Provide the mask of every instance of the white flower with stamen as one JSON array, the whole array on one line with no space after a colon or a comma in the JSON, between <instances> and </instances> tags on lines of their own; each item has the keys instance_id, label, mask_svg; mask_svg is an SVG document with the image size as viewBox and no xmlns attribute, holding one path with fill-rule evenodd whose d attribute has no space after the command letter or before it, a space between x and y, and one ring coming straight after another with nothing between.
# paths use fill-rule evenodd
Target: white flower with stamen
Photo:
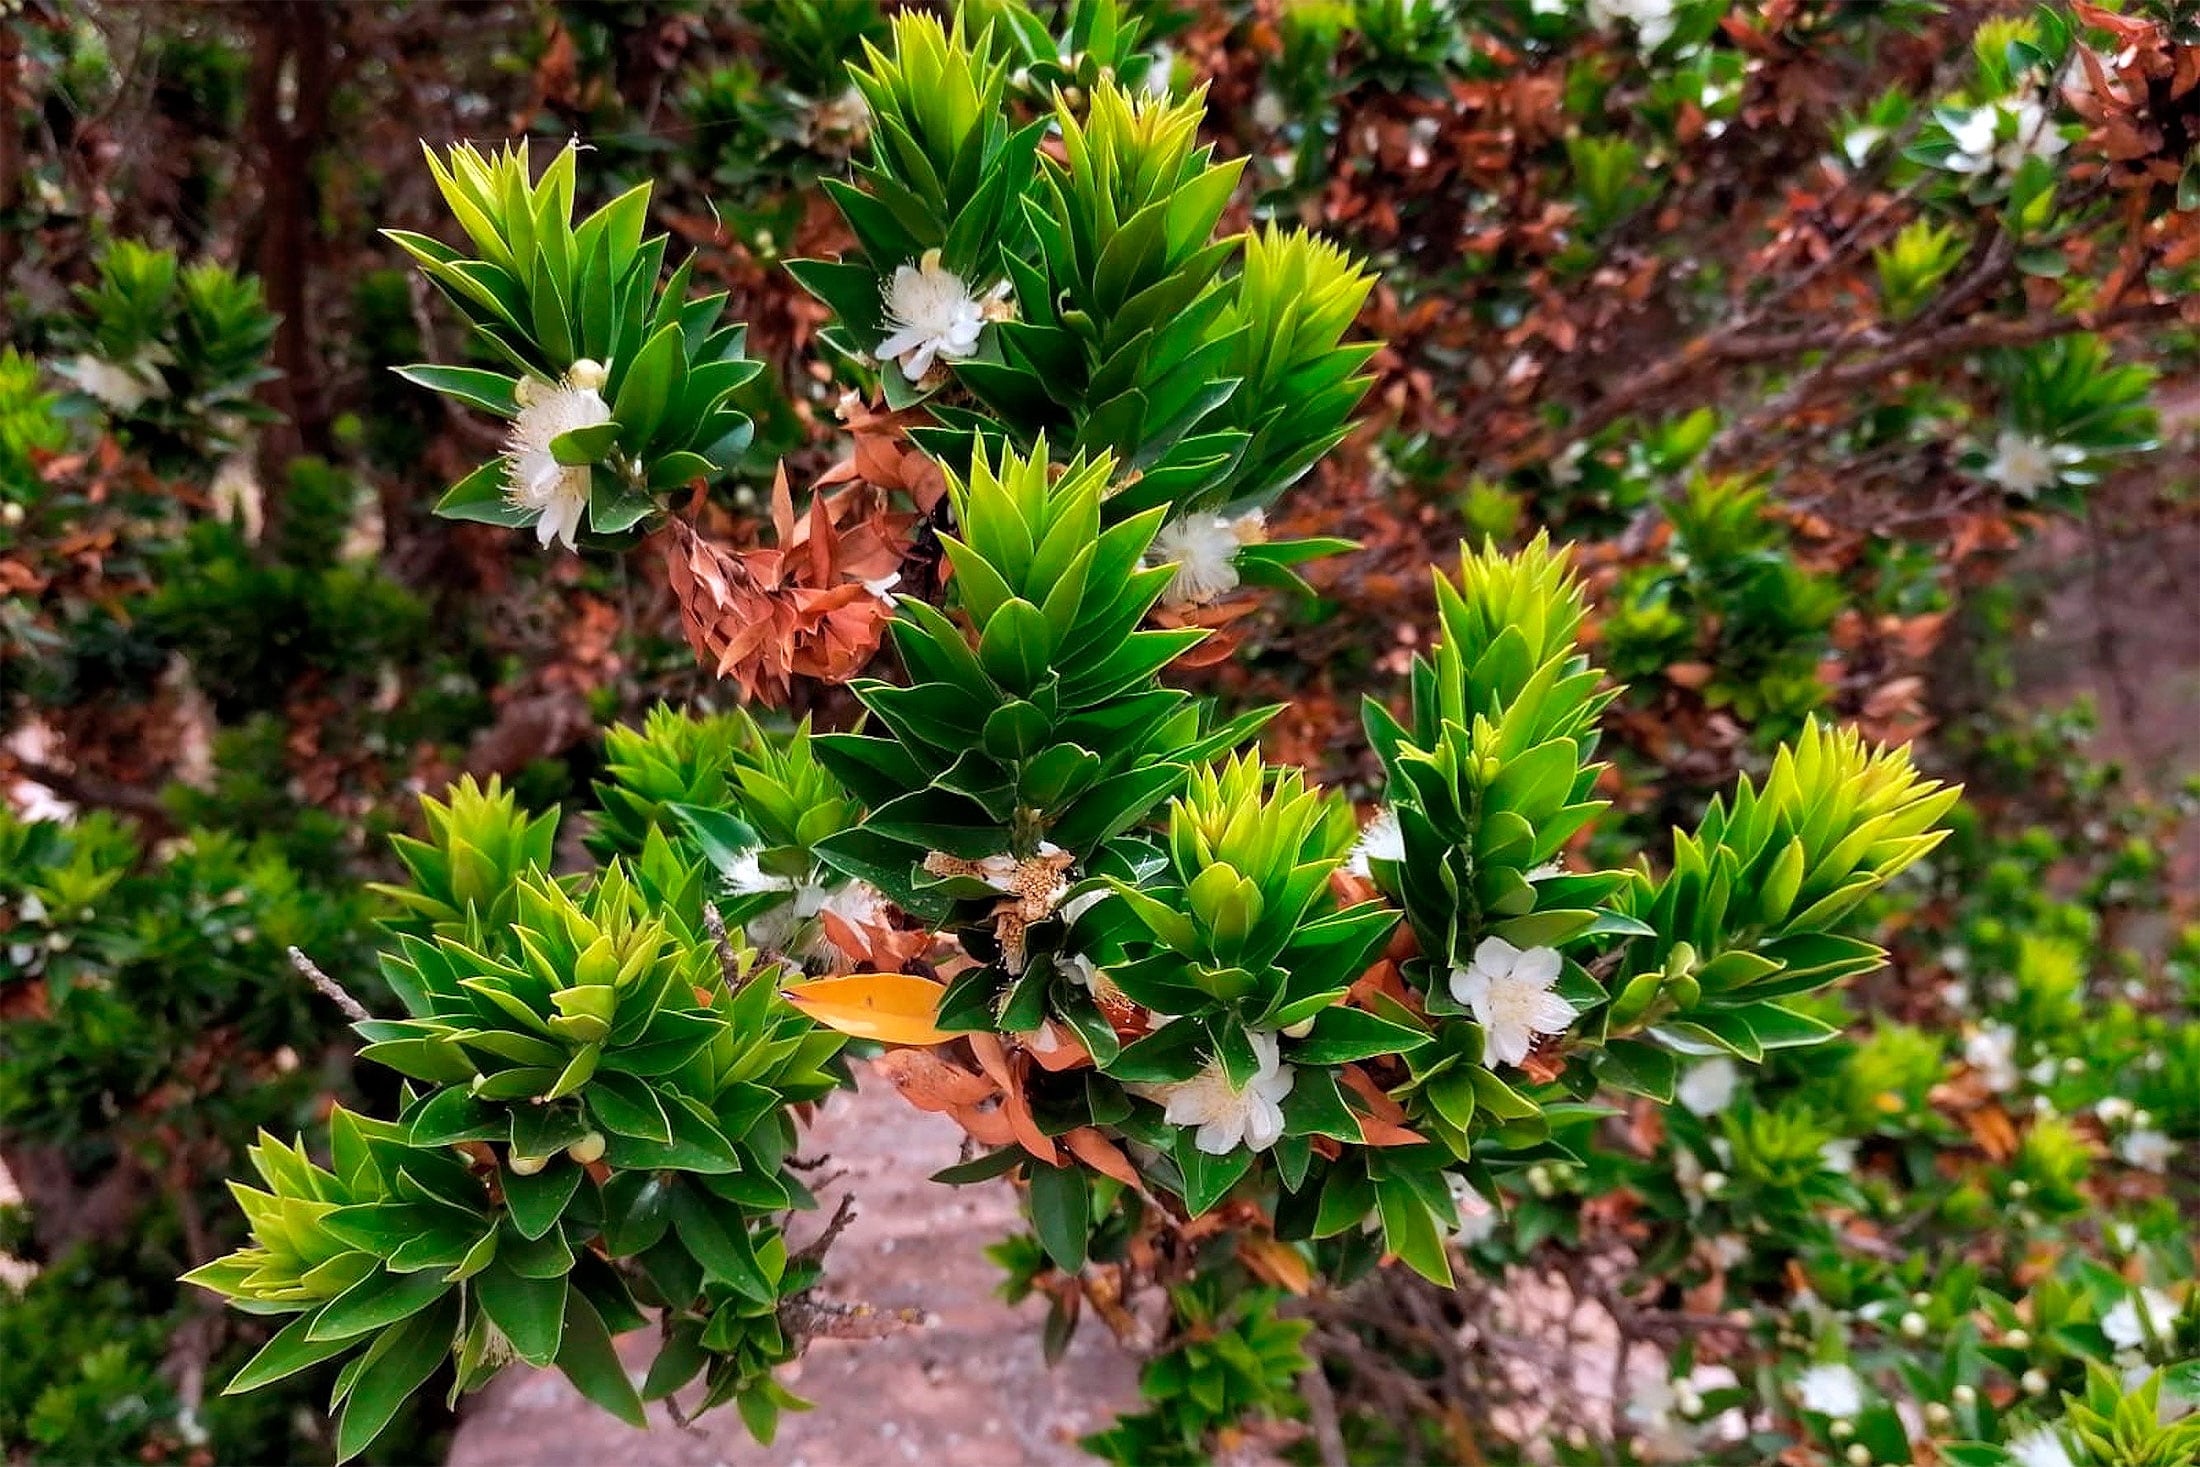
<instances>
[{"instance_id":1,"label":"white flower with stamen","mask_svg":"<svg viewBox=\"0 0 2200 1467\"><path fill-rule=\"evenodd\" d=\"M1951 171L1968 175L1994 174L2004 178L2014 175L2029 157L2052 159L2068 147L2068 140L2062 135L2045 108L2036 98L2006 99L1977 107L1946 127L1955 149L1944 163Z\"/></svg>"},{"instance_id":2,"label":"white flower with stamen","mask_svg":"<svg viewBox=\"0 0 2200 1467\"><path fill-rule=\"evenodd\" d=\"M1347 871L1366 878L1371 875L1370 861L1402 862L1405 858L1401 827L1395 809L1387 805L1378 809L1363 828L1347 860Z\"/></svg>"},{"instance_id":3,"label":"white flower with stamen","mask_svg":"<svg viewBox=\"0 0 2200 1467\"><path fill-rule=\"evenodd\" d=\"M1739 1071L1730 1058L1716 1057L1691 1067L1675 1088L1675 1096L1686 1109L1698 1116L1708 1116L1724 1111L1732 1102L1739 1080Z\"/></svg>"},{"instance_id":4,"label":"white flower with stamen","mask_svg":"<svg viewBox=\"0 0 2200 1467\"><path fill-rule=\"evenodd\" d=\"M547 546L554 537L573 550L588 502L592 475L590 466L561 464L554 455L551 443L565 433L609 423L612 411L600 394L606 375L602 365L586 360L574 363L560 383L523 380L515 394L521 409L512 422L508 438L506 502L514 508L538 514L535 526L539 544Z\"/></svg>"},{"instance_id":5,"label":"white flower with stamen","mask_svg":"<svg viewBox=\"0 0 2200 1467\"><path fill-rule=\"evenodd\" d=\"M1600 29L1612 30L1623 22L1631 23L1636 31L1639 50L1645 54L1656 51L1674 31L1673 0L1587 0L1586 13L1590 23Z\"/></svg>"},{"instance_id":6,"label":"white flower with stamen","mask_svg":"<svg viewBox=\"0 0 2200 1467\"><path fill-rule=\"evenodd\" d=\"M2143 1304L2154 1337L2167 1343L2174 1328L2179 1312L2177 1305L2168 1295L2155 1288L2143 1288L2120 1300L2101 1320L2101 1329L2111 1344L2119 1350L2137 1350L2145 1347L2148 1337L2139 1312Z\"/></svg>"},{"instance_id":7,"label":"white flower with stamen","mask_svg":"<svg viewBox=\"0 0 2200 1467\"><path fill-rule=\"evenodd\" d=\"M1162 605L1176 607L1210 604L1236 589L1241 580L1236 558L1244 546L1262 542L1266 535L1265 515L1258 508L1234 519L1204 512L1189 512L1162 526L1144 556L1148 565L1175 565L1176 573L1161 598Z\"/></svg>"},{"instance_id":8,"label":"white flower with stamen","mask_svg":"<svg viewBox=\"0 0 2200 1467\"><path fill-rule=\"evenodd\" d=\"M984 296L976 295L958 275L942 266L938 249L927 251L916 264L897 267L883 295L886 335L876 351L879 358L897 362L906 380L914 386L930 372L936 360L955 361L974 356L984 324L995 316L1009 286L1005 280Z\"/></svg>"},{"instance_id":9,"label":"white flower with stamen","mask_svg":"<svg viewBox=\"0 0 2200 1467\"><path fill-rule=\"evenodd\" d=\"M1967 1036L1964 1043L1964 1059L1990 1091L2002 1093L2015 1089L2022 1077L2016 1060L2017 1034L2009 1025L1991 1022L1979 1027Z\"/></svg>"},{"instance_id":10,"label":"white flower with stamen","mask_svg":"<svg viewBox=\"0 0 2200 1467\"><path fill-rule=\"evenodd\" d=\"M2116 1149L2118 1157L2128 1165L2158 1173L2165 1172L2178 1150L2177 1144L2163 1131L2138 1127L2117 1140Z\"/></svg>"},{"instance_id":11,"label":"white flower with stamen","mask_svg":"<svg viewBox=\"0 0 2200 1467\"><path fill-rule=\"evenodd\" d=\"M2084 450L2072 446L2055 443L2014 428L2004 428L1998 433L1994 453L1983 469L1984 476L2010 494L2029 498L2060 483L2066 470L2085 460Z\"/></svg>"},{"instance_id":12,"label":"white flower with stamen","mask_svg":"<svg viewBox=\"0 0 2200 1467\"><path fill-rule=\"evenodd\" d=\"M2077 1467L2064 1441L2051 1427L2040 1427L2010 1441L2007 1450L2016 1467Z\"/></svg>"},{"instance_id":13,"label":"white flower with stamen","mask_svg":"<svg viewBox=\"0 0 2200 1467\"><path fill-rule=\"evenodd\" d=\"M165 395L165 387L156 373L141 365L119 365L89 353L78 356L58 369L80 389L113 411L125 414L133 413L151 399Z\"/></svg>"},{"instance_id":14,"label":"white flower with stamen","mask_svg":"<svg viewBox=\"0 0 2200 1467\"><path fill-rule=\"evenodd\" d=\"M1163 1105L1165 1119L1172 1125L1197 1127L1194 1141L1199 1150L1210 1155L1225 1155L1241 1144L1256 1152L1272 1147L1283 1135L1282 1102L1293 1090L1295 1067L1281 1061L1277 1036L1255 1030L1248 1034L1259 1065L1243 1088L1234 1087L1218 1059L1189 1079L1180 1082L1132 1085L1133 1092Z\"/></svg>"},{"instance_id":15,"label":"white flower with stamen","mask_svg":"<svg viewBox=\"0 0 2200 1467\"><path fill-rule=\"evenodd\" d=\"M1576 1015L1570 1004L1552 990L1563 966L1556 948L1538 947L1524 951L1493 935L1479 945L1469 966L1452 970L1448 983L1453 998L1471 1010L1485 1033L1484 1065L1521 1064L1532 1049L1536 1036L1563 1033Z\"/></svg>"},{"instance_id":16,"label":"white flower with stamen","mask_svg":"<svg viewBox=\"0 0 2200 1467\"><path fill-rule=\"evenodd\" d=\"M1796 1382L1798 1400L1803 1409L1835 1419L1849 1419L1857 1415L1863 1408L1863 1382L1854 1370L1846 1364L1815 1364L1803 1372Z\"/></svg>"}]
</instances>

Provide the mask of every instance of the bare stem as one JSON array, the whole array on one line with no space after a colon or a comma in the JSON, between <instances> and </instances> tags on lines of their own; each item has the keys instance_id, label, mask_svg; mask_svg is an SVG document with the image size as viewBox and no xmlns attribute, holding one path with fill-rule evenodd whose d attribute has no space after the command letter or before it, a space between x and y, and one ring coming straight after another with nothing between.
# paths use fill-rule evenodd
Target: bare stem
<instances>
[{"instance_id":1,"label":"bare stem","mask_svg":"<svg viewBox=\"0 0 2200 1467\"><path fill-rule=\"evenodd\" d=\"M729 991L738 991L743 982L738 958L723 919L714 902L706 900L703 905L705 927L713 941L724 981Z\"/></svg>"},{"instance_id":2,"label":"bare stem","mask_svg":"<svg viewBox=\"0 0 2200 1467\"><path fill-rule=\"evenodd\" d=\"M286 950L293 967L318 991L333 1002L353 1022L363 1022L372 1018L371 1013L352 996L324 972L298 947L292 946Z\"/></svg>"}]
</instances>

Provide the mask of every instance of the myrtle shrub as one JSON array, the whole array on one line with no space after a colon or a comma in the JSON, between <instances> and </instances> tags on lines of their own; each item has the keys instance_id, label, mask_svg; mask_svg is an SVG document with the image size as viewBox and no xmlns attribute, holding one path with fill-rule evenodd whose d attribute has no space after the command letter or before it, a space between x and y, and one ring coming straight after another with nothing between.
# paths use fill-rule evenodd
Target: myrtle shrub
<instances>
[{"instance_id":1,"label":"myrtle shrub","mask_svg":"<svg viewBox=\"0 0 2200 1467\"><path fill-rule=\"evenodd\" d=\"M51 1361L0 1438L52 1456L264 1449L280 1390L328 1393L311 1451L392 1454L514 1361L550 1368L629 1423L731 1403L761 1441L799 1400L774 1375L814 1338L876 1327L817 1291L846 1211L794 1246L804 1113L866 1065L968 1136L943 1185L1013 1184L1030 1229L995 1246L1009 1298L1044 1297L1049 1356L1093 1317L1148 1354L1139 1406L1085 1444L1115 1462L1203 1461L1255 1441L1344 1460L2189 1463L2200 1459L2189 1157L2200 1123L2190 937L2167 806L2074 756L2083 716L2034 728L1993 695L1920 766L1927 664L1955 609L2028 537L2089 520L2166 436L2153 370L2184 364L2193 46L2172 8L1728 6L1717 0L1379 0L1228 7L977 0L936 9L792 3L719 18L564 6L534 35L534 143L440 145L344 200L418 276L361 267L345 313L358 422L332 418L299 375L301 283L240 272L121 238L73 263L77 288L0 367L1 568L27 590L6 710L63 751L16 764L64 802L113 803L171 771L183 782L133 813L178 838L155 849L104 816L0 826L29 871L1 936L31 965L0 988L0 1140L167 1181L125 1284L142 1326L114 1337L36 1325L100 1250L50 1236L9 1321ZM56 30L35 53L58 98L98 89L87 33ZM222 129L219 49L188 35L161 50ZM377 555L424 470L447 484L402 569ZM210 750L101 737L186 708ZM263 54L311 61L316 22L263 19ZM227 1326L152 1288L178 1273L247 1317ZM366 6L337 23L358 46L411 34ZM358 1076L315 1021L328 1001L352 1017ZM225 1172L241 1207L210 1220L194 1192ZM649 1328L656 1348L637 1381L613 1341ZM254 112L270 159L298 118ZM110 910L140 930L77 944Z\"/></svg>"}]
</instances>

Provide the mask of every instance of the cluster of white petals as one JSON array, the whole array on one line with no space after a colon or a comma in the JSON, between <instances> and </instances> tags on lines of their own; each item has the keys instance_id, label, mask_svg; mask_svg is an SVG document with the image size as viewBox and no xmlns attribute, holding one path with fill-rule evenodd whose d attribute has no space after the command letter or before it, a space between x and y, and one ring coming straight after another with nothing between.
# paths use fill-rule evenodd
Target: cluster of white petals
<instances>
[{"instance_id":1,"label":"cluster of white petals","mask_svg":"<svg viewBox=\"0 0 2200 1467\"><path fill-rule=\"evenodd\" d=\"M2014 428L2004 428L1998 434L1994 452L1983 470L1985 477L2010 494L2030 498L2060 482L2067 469L2083 461L2085 455L2082 449L2049 441Z\"/></svg>"},{"instance_id":2,"label":"cluster of white petals","mask_svg":"<svg viewBox=\"0 0 2200 1467\"><path fill-rule=\"evenodd\" d=\"M1623 22L1633 24L1640 51L1646 54L1655 51L1670 37L1674 29L1674 0L1587 0L1586 15L1592 25L1605 30L1615 29Z\"/></svg>"},{"instance_id":3,"label":"cluster of white petals","mask_svg":"<svg viewBox=\"0 0 2200 1467\"><path fill-rule=\"evenodd\" d=\"M995 315L1009 288L1006 280L982 296L941 263L939 250L927 251L915 265L897 266L882 296L887 334L876 352L881 359L896 361L905 379L913 385L921 381L937 361L964 360L975 354L984 324Z\"/></svg>"},{"instance_id":4,"label":"cluster of white petals","mask_svg":"<svg viewBox=\"0 0 2200 1467\"><path fill-rule=\"evenodd\" d=\"M1378 809L1363 828L1347 859L1346 868L1353 874L1363 877L1371 876L1370 861L1402 862L1405 858L1401 827L1395 809L1387 805Z\"/></svg>"},{"instance_id":5,"label":"cluster of white petals","mask_svg":"<svg viewBox=\"0 0 2200 1467\"><path fill-rule=\"evenodd\" d=\"M600 393L606 376L603 366L586 360L575 363L559 383L524 380L515 395L521 407L510 427L506 453L507 469L506 502L515 508L535 513L538 542L545 547L555 538L572 550L588 504L592 469L587 465L569 465L558 462L551 444L564 433L609 423L612 411Z\"/></svg>"},{"instance_id":6,"label":"cluster of white petals","mask_svg":"<svg viewBox=\"0 0 2200 1467\"><path fill-rule=\"evenodd\" d=\"M1452 970L1448 983L1453 999L1470 1009L1485 1035L1484 1065L1520 1065L1532 1049L1536 1036L1562 1033L1576 1016L1570 1004L1552 990L1563 965L1555 948L1540 947L1523 950L1494 935L1481 941L1469 966Z\"/></svg>"},{"instance_id":7,"label":"cluster of white petals","mask_svg":"<svg viewBox=\"0 0 2200 1467\"><path fill-rule=\"evenodd\" d=\"M157 373L141 365L119 365L88 353L77 356L59 369L81 390L115 412L127 414L134 412L150 399L165 395L166 389Z\"/></svg>"},{"instance_id":8,"label":"cluster of white petals","mask_svg":"<svg viewBox=\"0 0 2200 1467\"><path fill-rule=\"evenodd\" d=\"M1864 1384L1854 1369L1840 1362L1812 1365L1799 1376L1796 1383L1797 1399L1803 1409L1835 1419L1851 1419L1861 1412L1864 1402Z\"/></svg>"},{"instance_id":9,"label":"cluster of white petals","mask_svg":"<svg viewBox=\"0 0 2200 1467\"><path fill-rule=\"evenodd\" d=\"M1708 1116L1722 1112L1730 1105L1739 1082L1739 1071L1731 1059L1722 1056L1709 1059L1691 1067L1676 1085L1675 1098L1687 1109L1697 1116Z\"/></svg>"},{"instance_id":10,"label":"cluster of white petals","mask_svg":"<svg viewBox=\"0 0 2200 1467\"><path fill-rule=\"evenodd\" d=\"M1233 519L1195 510L1162 526L1145 554L1148 565L1175 565L1176 573L1160 600L1171 608L1210 604L1236 589L1241 579L1236 559L1244 545L1260 543L1266 536L1265 515L1257 508Z\"/></svg>"},{"instance_id":11,"label":"cluster of white petals","mask_svg":"<svg viewBox=\"0 0 2200 1467\"><path fill-rule=\"evenodd\" d=\"M2054 124L2046 108L2034 97L1998 100L1975 108L1947 127L1954 148L1945 165L1953 171L1969 175L1994 174L2005 178L2017 172L2029 156L2051 159L2066 149L2069 143Z\"/></svg>"},{"instance_id":12,"label":"cluster of white petals","mask_svg":"<svg viewBox=\"0 0 2200 1467\"><path fill-rule=\"evenodd\" d=\"M1260 1065L1242 1088L1233 1085L1217 1059L1189 1079L1179 1082L1133 1085L1133 1092L1163 1105L1165 1118L1172 1125L1196 1127L1195 1145L1206 1154L1223 1155L1242 1145L1255 1152L1272 1147L1283 1135L1282 1101L1291 1093L1295 1078L1294 1067L1281 1061L1277 1036L1255 1030L1249 1036Z\"/></svg>"}]
</instances>

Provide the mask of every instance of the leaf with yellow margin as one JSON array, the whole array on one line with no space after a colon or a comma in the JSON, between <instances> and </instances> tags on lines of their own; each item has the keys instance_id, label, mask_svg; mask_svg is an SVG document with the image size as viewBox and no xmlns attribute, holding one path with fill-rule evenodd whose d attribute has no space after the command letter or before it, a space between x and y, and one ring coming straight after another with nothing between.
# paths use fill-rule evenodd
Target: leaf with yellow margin
<instances>
[{"instance_id":1,"label":"leaf with yellow margin","mask_svg":"<svg viewBox=\"0 0 2200 1467\"><path fill-rule=\"evenodd\" d=\"M792 1005L818 1023L849 1036L894 1045L931 1045L945 1042L956 1036L936 1026L939 1003L946 986L936 981L899 973L861 973L839 977L823 978L789 986L781 991Z\"/></svg>"}]
</instances>

